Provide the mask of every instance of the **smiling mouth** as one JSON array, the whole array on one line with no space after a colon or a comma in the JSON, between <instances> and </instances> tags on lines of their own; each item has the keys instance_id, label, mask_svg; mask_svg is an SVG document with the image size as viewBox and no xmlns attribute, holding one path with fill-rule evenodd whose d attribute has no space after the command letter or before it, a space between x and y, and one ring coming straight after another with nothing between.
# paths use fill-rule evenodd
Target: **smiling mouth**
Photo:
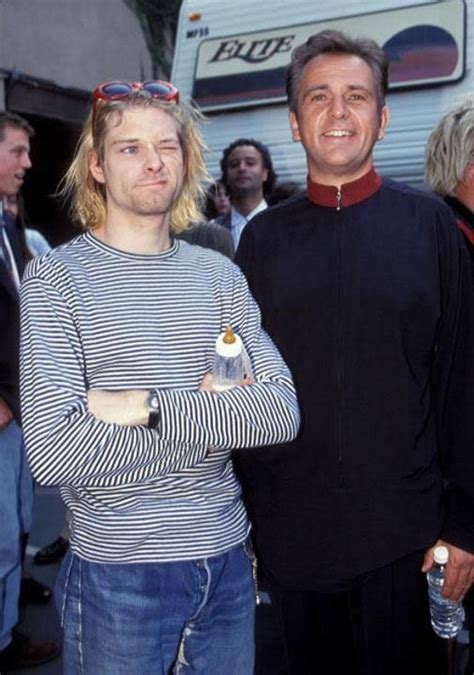
<instances>
[{"instance_id":1,"label":"smiling mouth","mask_svg":"<svg viewBox=\"0 0 474 675\"><path fill-rule=\"evenodd\" d=\"M334 129L323 133L324 138L325 137L329 137L338 138L349 137L353 135L351 131L342 129Z\"/></svg>"}]
</instances>

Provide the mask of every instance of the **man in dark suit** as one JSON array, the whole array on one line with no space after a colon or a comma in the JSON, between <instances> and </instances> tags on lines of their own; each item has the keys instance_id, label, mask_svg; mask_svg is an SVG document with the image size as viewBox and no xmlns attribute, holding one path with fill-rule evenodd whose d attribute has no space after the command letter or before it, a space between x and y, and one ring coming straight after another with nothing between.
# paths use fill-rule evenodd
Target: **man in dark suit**
<instances>
[{"instance_id":1,"label":"man in dark suit","mask_svg":"<svg viewBox=\"0 0 474 675\"><path fill-rule=\"evenodd\" d=\"M14 223L3 209L3 198L18 192L23 182L26 171L31 167L29 138L33 135L33 130L25 119L10 113L0 113L0 355L0 473L2 480L0 497L0 672L37 665L48 661L59 654L59 645L54 642L34 642L13 630L18 620L18 607L22 561L21 535L29 531L31 522L32 490L31 476L25 460L21 427L18 384L19 316L19 285L25 264L26 245L22 233L18 232Z\"/></svg>"},{"instance_id":2,"label":"man in dark suit","mask_svg":"<svg viewBox=\"0 0 474 675\"><path fill-rule=\"evenodd\" d=\"M267 208L267 199L272 191L276 180L275 174L269 149L262 143L253 139L239 138L224 149L221 161L222 176L221 181L229 192L231 203L231 211L227 214L212 221L227 228L231 231L234 248L237 248L242 232L249 221L256 215Z\"/></svg>"}]
</instances>

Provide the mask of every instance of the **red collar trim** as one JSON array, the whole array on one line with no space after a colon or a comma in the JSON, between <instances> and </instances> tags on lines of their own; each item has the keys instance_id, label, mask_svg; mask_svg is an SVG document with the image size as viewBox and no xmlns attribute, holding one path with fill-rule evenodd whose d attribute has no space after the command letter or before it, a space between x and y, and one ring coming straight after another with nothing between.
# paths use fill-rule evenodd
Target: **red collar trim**
<instances>
[{"instance_id":1,"label":"red collar trim","mask_svg":"<svg viewBox=\"0 0 474 675\"><path fill-rule=\"evenodd\" d=\"M471 229L463 220L459 219L457 219L457 223L458 227L465 235L471 244L474 244L474 230Z\"/></svg>"},{"instance_id":2,"label":"red collar trim","mask_svg":"<svg viewBox=\"0 0 474 675\"><path fill-rule=\"evenodd\" d=\"M338 187L318 184L311 181L310 177L307 178L307 190L310 201L317 205L327 207L341 208L350 206L360 202L370 197L377 192L382 183L382 179L372 167L369 172L357 180L342 185L339 193Z\"/></svg>"}]
</instances>

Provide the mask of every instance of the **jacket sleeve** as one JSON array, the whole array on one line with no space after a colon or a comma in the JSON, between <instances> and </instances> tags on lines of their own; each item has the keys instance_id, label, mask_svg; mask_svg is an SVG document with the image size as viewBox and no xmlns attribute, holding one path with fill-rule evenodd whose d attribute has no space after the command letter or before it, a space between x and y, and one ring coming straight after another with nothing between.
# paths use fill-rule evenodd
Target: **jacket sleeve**
<instances>
[{"instance_id":1,"label":"jacket sleeve","mask_svg":"<svg viewBox=\"0 0 474 675\"><path fill-rule=\"evenodd\" d=\"M131 484L192 467L207 459L209 447L232 448L267 444L285 440L296 433L299 417L291 378L276 349L260 327L260 315L242 277L232 298L225 319L233 322L248 349L257 380L256 384L218 395L206 392L160 389L162 424L159 432L142 426L123 426L101 422L88 412L86 370L79 325L73 307L64 291L60 293L53 282L30 274L22 287L21 394L27 455L35 478L41 484L55 485L60 484L99 486Z\"/></svg>"},{"instance_id":2,"label":"jacket sleeve","mask_svg":"<svg viewBox=\"0 0 474 675\"><path fill-rule=\"evenodd\" d=\"M473 421L474 405L474 293L468 253L454 222L448 217L449 228L440 228L440 258L442 301L442 314L435 348L436 352L433 375L433 389L436 401L440 463L445 484L445 501L446 515L441 535L444 540L462 549L474 552L474 425Z\"/></svg>"}]
</instances>

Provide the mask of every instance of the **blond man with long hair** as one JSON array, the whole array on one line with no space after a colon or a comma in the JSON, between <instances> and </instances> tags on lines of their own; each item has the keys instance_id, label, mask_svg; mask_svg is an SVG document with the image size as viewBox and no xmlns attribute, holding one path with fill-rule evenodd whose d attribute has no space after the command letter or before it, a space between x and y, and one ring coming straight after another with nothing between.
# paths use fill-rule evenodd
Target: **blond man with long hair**
<instances>
[{"instance_id":1,"label":"blond man with long hair","mask_svg":"<svg viewBox=\"0 0 474 675\"><path fill-rule=\"evenodd\" d=\"M178 103L179 93L170 83L155 81L143 83L112 82L99 85L93 92L93 104L75 158L64 180L63 193L71 198L72 212L87 232L29 265L22 290L22 396L27 454L37 482L61 487L61 494L72 515L70 549L63 562L58 581L58 602L64 629L64 661L66 674L185 673L252 674L254 661L252 555L247 543L249 526L231 460L231 449L280 443L295 436L300 421L292 379L282 359L261 326L259 311L238 268L221 254L176 240L173 235L201 218L199 205L207 175L203 158L203 144L192 113ZM253 374L223 394L213 392L212 364L216 337L229 324L239 333L249 356Z\"/></svg>"}]
</instances>

